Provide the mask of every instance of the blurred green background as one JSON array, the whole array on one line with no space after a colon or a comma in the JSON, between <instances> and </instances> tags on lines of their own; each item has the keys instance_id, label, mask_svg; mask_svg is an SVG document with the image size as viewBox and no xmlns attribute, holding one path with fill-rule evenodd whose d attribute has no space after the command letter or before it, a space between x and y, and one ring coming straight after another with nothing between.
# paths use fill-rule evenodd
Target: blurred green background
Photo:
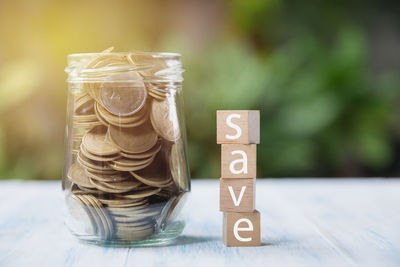
<instances>
[{"instance_id":1,"label":"blurred green background","mask_svg":"<svg viewBox=\"0 0 400 267\"><path fill-rule=\"evenodd\" d=\"M193 177L219 177L220 149L216 144L215 110L220 109L261 109L261 143L258 147L258 177L296 177L399 176L400 172L400 77L400 15L399 1L253 0L213 1L113 1L99 0L93 1L1 0L0 8L0 179L60 179L63 162L63 149L67 90L64 70L67 54L81 52L99 52L112 45L119 51L139 50L180 52L183 56L185 72L184 90L190 165Z\"/></svg>"}]
</instances>

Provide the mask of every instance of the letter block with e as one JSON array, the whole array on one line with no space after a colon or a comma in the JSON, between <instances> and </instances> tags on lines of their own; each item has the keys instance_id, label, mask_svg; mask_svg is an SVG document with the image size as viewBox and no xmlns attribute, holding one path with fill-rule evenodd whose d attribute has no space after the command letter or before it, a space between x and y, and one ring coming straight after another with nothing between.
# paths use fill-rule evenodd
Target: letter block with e
<instances>
[{"instance_id":1,"label":"letter block with e","mask_svg":"<svg viewBox=\"0 0 400 267\"><path fill-rule=\"evenodd\" d=\"M259 144L260 140L260 112L257 110L218 110L217 113L217 144Z\"/></svg>"},{"instance_id":2,"label":"letter block with e","mask_svg":"<svg viewBox=\"0 0 400 267\"><path fill-rule=\"evenodd\" d=\"M237 144L221 144L221 178L256 178L256 145L254 144L249 145Z\"/></svg>"},{"instance_id":3,"label":"letter block with e","mask_svg":"<svg viewBox=\"0 0 400 267\"><path fill-rule=\"evenodd\" d=\"M226 246L259 246L261 233L260 232L260 213L256 210L252 212L241 213L231 212L225 212L223 218L223 241Z\"/></svg>"},{"instance_id":4,"label":"letter block with e","mask_svg":"<svg viewBox=\"0 0 400 267\"><path fill-rule=\"evenodd\" d=\"M243 212L250 212L254 211L255 207L255 186L256 178L239 178L235 179L225 178L220 178L220 211Z\"/></svg>"}]
</instances>

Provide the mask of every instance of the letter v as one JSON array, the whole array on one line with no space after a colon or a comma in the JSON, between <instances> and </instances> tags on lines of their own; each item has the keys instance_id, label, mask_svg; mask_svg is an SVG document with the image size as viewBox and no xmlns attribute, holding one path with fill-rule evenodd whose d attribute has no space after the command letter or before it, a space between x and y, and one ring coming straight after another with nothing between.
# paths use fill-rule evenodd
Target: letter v
<instances>
[{"instance_id":1,"label":"letter v","mask_svg":"<svg viewBox=\"0 0 400 267\"><path fill-rule=\"evenodd\" d=\"M233 191L233 190L232 186L228 186L228 189L229 191L235 206L239 206L245 191L246 187L247 186L242 186L239 196L239 197L237 200L235 194Z\"/></svg>"}]
</instances>

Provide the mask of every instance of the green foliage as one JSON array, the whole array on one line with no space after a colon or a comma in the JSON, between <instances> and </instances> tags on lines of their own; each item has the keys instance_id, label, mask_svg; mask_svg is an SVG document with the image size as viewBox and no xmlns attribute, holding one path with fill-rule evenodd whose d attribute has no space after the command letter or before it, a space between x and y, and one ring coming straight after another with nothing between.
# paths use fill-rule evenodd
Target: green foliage
<instances>
[{"instance_id":1,"label":"green foliage","mask_svg":"<svg viewBox=\"0 0 400 267\"><path fill-rule=\"evenodd\" d=\"M366 65L367 53L366 41L362 31L348 27L338 32L334 43L328 45L309 34L303 34L298 38L266 56L261 56L244 44L222 44L211 49L207 62L194 57L186 62L201 62L195 65L186 65L187 71L185 86L191 167L195 177L217 177L219 173L219 154L218 147L215 143L215 110L220 109L261 109L261 143L258 150L258 157L260 176L306 176L325 175L329 173L333 176L362 174L362 168L366 166L377 169L387 167L391 162L393 155L390 136L394 128L395 112L394 114L395 101L399 98L399 94L395 89L396 81L388 83L383 79L374 79Z\"/></svg>"}]
</instances>

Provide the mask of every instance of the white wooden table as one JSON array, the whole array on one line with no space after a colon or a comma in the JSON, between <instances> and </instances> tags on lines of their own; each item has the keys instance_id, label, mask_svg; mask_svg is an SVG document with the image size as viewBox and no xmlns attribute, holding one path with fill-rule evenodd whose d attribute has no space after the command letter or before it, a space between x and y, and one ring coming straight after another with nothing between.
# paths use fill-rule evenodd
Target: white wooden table
<instances>
[{"instance_id":1,"label":"white wooden table","mask_svg":"<svg viewBox=\"0 0 400 267\"><path fill-rule=\"evenodd\" d=\"M218 180L193 181L191 194L183 211L187 225L177 244L165 247L149 248L108 248L80 243L70 234L63 224L63 196L59 182L36 182L4 181L0 182L0 266L92 266L96 267L107 266L191 266L247 266L400 266L400 180L367 179L334 180L312 179L303 180L295 179L284 180L257 180L257 207L261 214L262 247L248 248L227 248L221 243L222 215L218 210Z\"/></svg>"}]
</instances>

